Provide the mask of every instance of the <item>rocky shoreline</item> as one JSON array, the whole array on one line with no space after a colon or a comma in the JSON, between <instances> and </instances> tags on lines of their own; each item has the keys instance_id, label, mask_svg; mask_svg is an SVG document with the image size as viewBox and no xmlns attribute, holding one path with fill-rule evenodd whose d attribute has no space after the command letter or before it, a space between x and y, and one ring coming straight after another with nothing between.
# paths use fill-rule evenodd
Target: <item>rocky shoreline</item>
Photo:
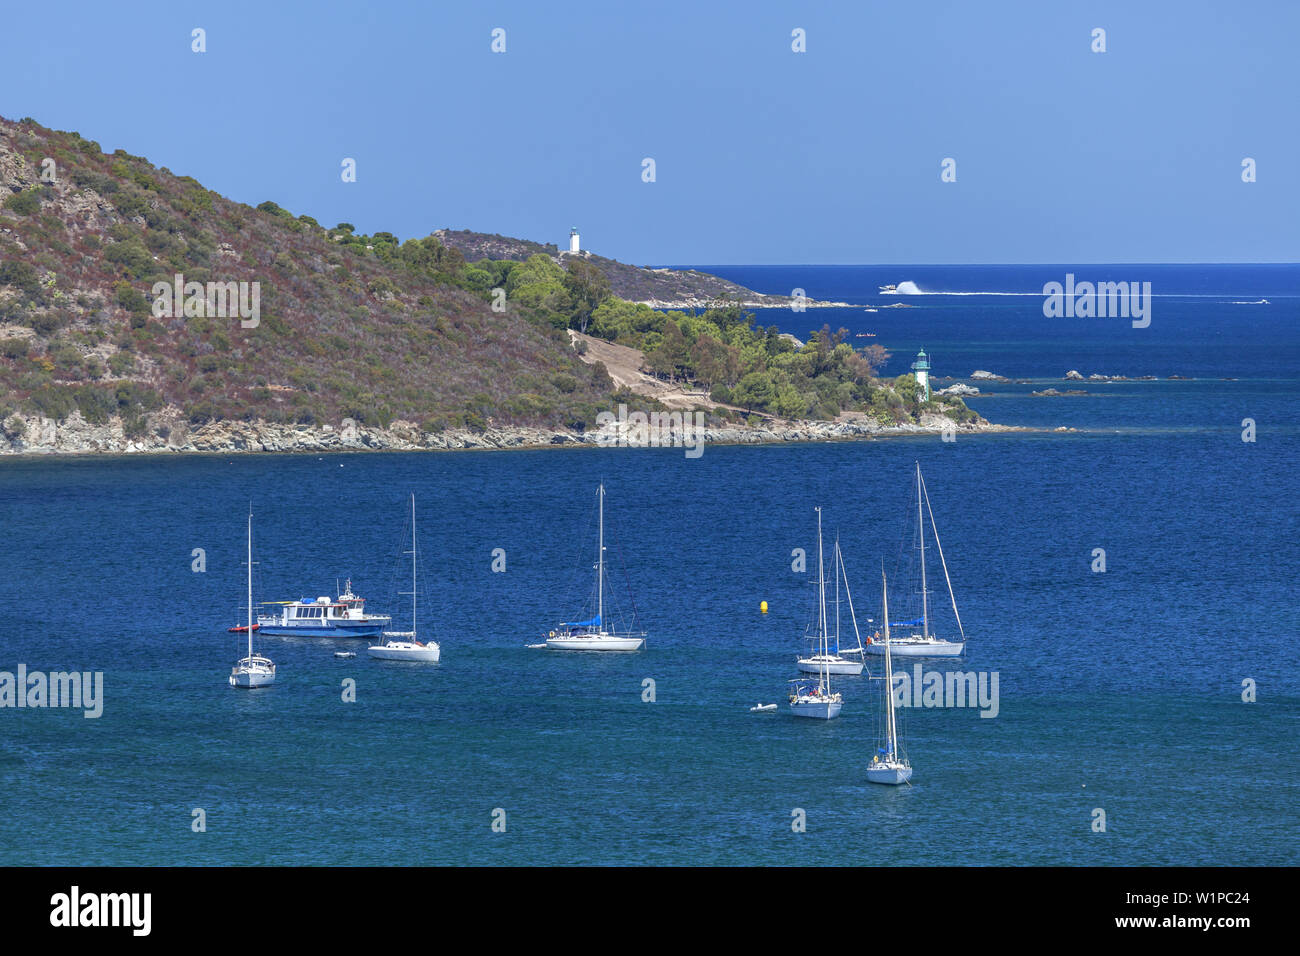
<instances>
[{"instance_id":1,"label":"rocky shoreline","mask_svg":"<svg viewBox=\"0 0 1300 956\"><path fill-rule=\"evenodd\" d=\"M92 425L75 412L61 423L38 415L11 415L0 428L0 456L270 452L309 452L387 450L393 451L540 448L546 447L618 445L608 433L522 426L490 427L482 431L427 432L412 423L399 421L386 428L365 427L347 418L337 427L225 421L192 426L178 412L152 417L146 435L127 436L120 418ZM676 447L716 444L780 444L792 442L859 440L921 434L940 434L954 423L942 416L925 416L919 424L885 426L862 415L833 421L772 421L758 426L716 425L663 440L661 445ZM955 425L955 435L1042 430L981 423Z\"/></svg>"}]
</instances>

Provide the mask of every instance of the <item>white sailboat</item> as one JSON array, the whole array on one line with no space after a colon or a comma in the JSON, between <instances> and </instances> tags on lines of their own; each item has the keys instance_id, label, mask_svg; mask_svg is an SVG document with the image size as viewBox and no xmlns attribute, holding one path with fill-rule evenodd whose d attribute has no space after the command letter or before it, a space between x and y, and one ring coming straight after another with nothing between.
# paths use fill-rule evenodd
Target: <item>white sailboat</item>
<instances>
[{"instance_id":1,"label":"white sailboat","mask_svg":"<svg viewBox=\"0 0 1300 956\"><path fill-rule=\"evenodd\" d=\"M618 632L617 628L607 624L605 610L605 554L603 509L605 490L603 483L598 488L599 514L598 551L596 591L596 615L588 620L562 623L554 630L550 631L545 642L546 648L556 650L635 651L645 646L645 633L633 631Z\"/></svg>"},{"instance_id":2,"label":"white sailboat","mask_svg":"<svg viewBox=\"0 0 1300 956\"><path fill-rule=\"evenodd\" d=\"M828 663L830 659L828 640L821 520L821 508L817 506L818 522L818 600L820 667L815 685L807 679L792 681L793 687L789 697L791 712L794 716L827 719L836 718L842 707L842 695L832 691Z\"/></svg>"},{"instance_id":3,"label":"white sailboat","mask_svg":"<svg viewBox=\"0 0 1300 956\"><path fill-rule=\"evenodd\" d=\"M810 656L798 659L797 666L801 672L815 674L823 670L839 675L861 675L864 665L861 659L863 647L858 629L847 578L843 565L842 556L837 535L834 548L834 569L836 586L835 599L835 624L834 651L826 654L814 653ZM856 649L850 648L842 651L840 647L840 605L839 588L842 577L858 644ZM852 654L858 656L858 660L849 659L845 654Z\"/></svg>"},{"instance_id":4,"label":"white sailboat","mask_svg":"<svg viewBox=\"0 0 1300 956\"><path fill-rule=\"evenodd\" d=\"M252 515L251 508L248 517L247 544L247 605L248 613L246 631L248 639L247 656L239 660L232 668L229 678L229 686L249 689L272 685L275 679L276 671L275 664L268 658L254 654L252 645L254 633L252 591Z\"/></svg>"},{"instance_id":5,"label":"white sailboat","mask_svg":"<svg viewBox=\"0 0 1300 956\"><path fill-rule=\"evenodd\" d=\"M885 621L884 650L886 667L885 672L884 695L886 700L885 717L885 746L877 750L867 771L868 782L896 785L910 781L912 770L909 760L900 754L895 717L891 646L887 596L887 581L882 567L882 602Z\"/></svg>"},{"instance_id":6,"label":"white sailboat","mask_svg":"<svg viewBox=\"0 0 1300 956\"><path fill-rule=\"evenodd\" d=\"M369 646L366 652L373 658L387 660L434 662L440 661L440 647L434 640L424 643L418 642L417 607L417 558L415 524L415 502L413 492L411 498L411 546L412 592L412 629L408 631L383 631L383 637L387 639L381 644Z\"/></svg>"},{"instance_id":7,"label":"white sailboat","mask_svg":"<svg viewBox=\"0 0 1300 956\"><path fill-rule=\"evenodd\" d=\"M927 657L956 657L963 653L966 640L932 511L918 462L916 466L918 538L920 552L921 618L893 623L895 627L914 629L918 626L922 629L893 640L892 656ZM925 526L923 504L934 537L935 547L939 554L954 615L961 640L942 639L932 633L926 574L925 547ZM867 646L868 651L878 656L886 652L880 644L870 641Z\"/></svg>"}]
</instances>

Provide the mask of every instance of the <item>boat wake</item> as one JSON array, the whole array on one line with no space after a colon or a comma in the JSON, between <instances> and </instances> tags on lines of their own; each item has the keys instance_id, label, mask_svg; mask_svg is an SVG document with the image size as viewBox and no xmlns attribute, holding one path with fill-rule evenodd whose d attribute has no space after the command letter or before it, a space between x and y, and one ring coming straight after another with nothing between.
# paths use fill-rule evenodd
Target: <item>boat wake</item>
<instances>
[{"instance_id":1,"label":"boat wake","mask_svg":"<svg viewBox=\"0 0 1300 956\"><path fill-rule=\"evenodd\" d=\"M880 296L960 296L1027 297L1042 298L1047 294L1041 291L972 291L950 290L929 290L920 288L914 281L909 280L898 283L895 288L881 287ZM1151 298L1200 299L1215 299L1235 305L1265 305L1270 304L1268 299L1251 300L1228 300L1223 294L1189 293L1152 293Z\"/></svg>"}]
</instances>

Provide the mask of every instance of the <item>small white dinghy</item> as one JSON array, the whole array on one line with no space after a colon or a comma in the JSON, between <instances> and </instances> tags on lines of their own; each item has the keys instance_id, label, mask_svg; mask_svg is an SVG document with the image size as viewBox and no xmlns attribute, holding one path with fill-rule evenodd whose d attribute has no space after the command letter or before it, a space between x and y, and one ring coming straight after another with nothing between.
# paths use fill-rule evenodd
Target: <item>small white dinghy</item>
<instances>
[{"instance_id":1,"label":"small white dinghy","mask_svg":"<svg viewBox=\"0 0 1300 956\"><path fill-rule=\"evenodd\" d=\"M351 659L357 656L355 652L347 651L336 651L333 656L337 659Z\"/></svg>"},{"instance_id":2,"label":"small white dinghy","mask_svg":"<svg viewBox=\"0 0 1300 956\"><path fill-rule=\"evenodd\" d=\"M422 643L417 640L416 620L417 602L417 566L415 524L415 503L413 493L411 499L411 520L412 546L410 552L412 559L412 631L384 631L383 636L386 640L381 644L369 646L366 651L372 658L384 660L426 662L438 662L440 658L440 646L435 642Z\"/></svg>"},{"instance_id":3,"label":"small white dinghy","mask_svg":"<svg viewBox=\"0 0 1300 956\"><path fill-rule=\"evenodd\" d=\"M754 706L749 708L750 712L754 713L771 712L778 710L778 704L774 703L768 704L759 703Z\"/></svg>"}]
</instances>

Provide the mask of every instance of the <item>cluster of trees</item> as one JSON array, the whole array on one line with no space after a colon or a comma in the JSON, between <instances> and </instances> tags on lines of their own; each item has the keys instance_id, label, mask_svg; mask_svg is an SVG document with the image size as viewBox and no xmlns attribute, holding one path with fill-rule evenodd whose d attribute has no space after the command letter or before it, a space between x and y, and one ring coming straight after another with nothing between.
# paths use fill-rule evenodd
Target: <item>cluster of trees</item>
<instances>
[{"instance_id":1,"label":"cluster of trees","mask_svg":"<svg viewBox=\"0 0 1300 956\"><path fill-rule=\"evenodd\" d=\"M714 401L789 418L830 418L847 409L871 408L872 394L883 387L875 378L889 355L880 345L855 350L846 340L848 332L824 327L801 346L773 326L756 327L752 313L733 303L721 302L701 312L665 312L614 297L601 270L582 259L570 258L563 269L547 256L536 255L510 269L506 289L511 302L537 311L559 327L567 327L643 351L647 372L670 381L693 384L706 390Z\"/></svg>"}]
</instances>

